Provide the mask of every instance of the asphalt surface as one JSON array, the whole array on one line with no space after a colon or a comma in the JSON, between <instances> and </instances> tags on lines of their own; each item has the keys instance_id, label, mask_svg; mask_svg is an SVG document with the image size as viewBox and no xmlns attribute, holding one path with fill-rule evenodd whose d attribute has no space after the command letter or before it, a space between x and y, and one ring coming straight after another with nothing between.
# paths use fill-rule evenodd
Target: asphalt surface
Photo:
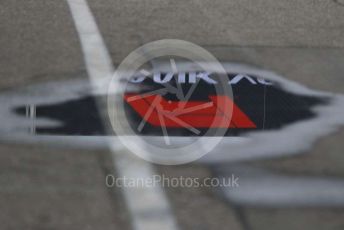
<instances>
[{"instance_id":1,"label":"asphalt surface","mask_svg":"<svg viewBox=\"0 0 344 230\"><path fill-rule=\"evenodd\" d=\"M132 50L148 42L165 38L176 38L193 42L207 49L222 61L240 62L272 70L290 79L315 89L338 93L344 93L344 38L344 6L330 0L280 1L272 0L252 2L248 1L153 1L126 1L100 0L88 1L115 66L119 64ZM9 144L2 142L0 148L0 200L2 229L131 229L132 221L120 189L110 189L105 186L105 176L109 173L115 173L109 151L79 150L15 143ZM65 1L41 0L2 0L0 4L0 50L0 89L4 91L40 82L87 77L86 70L79 40L69 8ZM211 188L164 188L178 226L183 229L344 229L343 208L239 207L229 202ZM343 129L321 139L302 155L280 159L254 161L247 164L291 175L330 176L344 178ZM213 174L207 166L189 164L181 166L154 166L158 173L172 177L181 175L204 178Z\"/></svg>"}]
</instances>

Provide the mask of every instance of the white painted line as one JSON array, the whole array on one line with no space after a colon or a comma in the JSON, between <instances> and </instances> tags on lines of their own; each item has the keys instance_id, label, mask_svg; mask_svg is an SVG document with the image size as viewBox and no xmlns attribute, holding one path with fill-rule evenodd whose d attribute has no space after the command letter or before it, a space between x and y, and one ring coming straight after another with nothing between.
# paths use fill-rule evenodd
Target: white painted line
<instances>
[{"instance_id":1,"label":"white painted line","mask_svg":"<svg viewBox=\"0 0 344 230\"><path fill-rule=\"evenodd\" d=\"M318 176L293 176L276 173L270 171L248 166L237 166L227 168L217 174L221 178L229 178L233 174L240 179L238 182L239 186L233 189L229 188L221 187L224 196L236 205L262 207L336 207L344 207L344 180L340 179L341 178Z\"/></svg>"},{"instance_id":2,"label":"white painted line","mask_svg":"<svg viewBox=\"0 0 344 230\"><path fill-rule=\"evenodd\" d=\"M176 223L173 217L169 204L161 187L155 186L147 187L146 185L141 187L128 187L124 189L124 196L127 204L133 217L133 228L136 230L157 230L166 229L168 230L177 229ZM127 151L122 152L120 151L116 151L114 166L117 170L119 177L134 178L140 181L147 181L147 179L151 179L156 174L151 166L151 164L139 158L133 154Z\"/></svg>"},{"instance_id":3,"label":"white painted line","mask_svg":"<svg viewBox=\"0 0 344 230\"><path fill-rule=\"evenodd\" d=\"M30 112L29 116L31 120L31 125L30 132L31 134L35 134L36 130L36 126L35 122L36 116L36 108L34 104L31 104L29 107L29 112Z\"/></svg>"},{"instance_id":4,"label":"white painted line","mask_svg":"<svg viewBox=\"0 0 344 230\"><path fill-rule=\"evenodd\" d=\"M97 91L107 90L103 86L98 84L98 82L105 82L101 80L108 79L113 75L114 71L110 57L86 0L67 0L81 43L81 47L84 54L86 68L92 84ZM177 229L175 221L171 213L170 207L166 197L161 187L156 186L152 187L142 186L144 187L123 187L123 192L127 205L132 217L132 225L135 230L140 230L163 229L170 230ZM144 178L151 178L155 174L151 164L133 157L132 154L124 150L119 153L118 149L114 150L117 146L111 140L110 145L113 155L113 163L119 177Z\"/></svg>"}]
</instances>

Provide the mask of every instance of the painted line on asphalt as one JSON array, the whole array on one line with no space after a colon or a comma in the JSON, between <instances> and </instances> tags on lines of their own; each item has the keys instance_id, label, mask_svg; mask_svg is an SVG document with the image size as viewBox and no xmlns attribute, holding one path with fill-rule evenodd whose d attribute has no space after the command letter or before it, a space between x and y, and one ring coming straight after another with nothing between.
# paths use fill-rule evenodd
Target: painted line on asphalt
<instances>
[{"instance_id":1,"label":"painted line on asphalt","mask_svg":"<svg viewBox=\"0 0 344 230\"><path fill-rule=\"evenodd\" d=\"M222 166L214 168L215 173L220 180L228 180L233 175L237 176L239 186L235 188L225 187L218 187L224 197L237 206L250 207L256 207L285 208L289 207L298 208L303 207L342 208L344 205L344 180L339 177L330 176L290 175L273 171L245 165L238 165L234 166Z\"/></svg>"},{"instance_id":2,"label":"painted line on asphalt","mask_svg":"<svg viewBox=\"0 0 344 230\"><path fill-rule=\"evenodd\" d=\"M97 84L107 79L113 75L114 71L109 54L98 28L93 15L88 5L86 0L67 0L80 40L83 53L88 74L93 87L97 90L105 92L107 84L103 85ZM157 186L148 187L143 185L142 187L123 187L123 192L126 203L131 214L133 227L135 230L166 229L177 229L176 223L172 214L170 206L162 188ZM113 154L113 163L119 177L123 177L136 178L140 179L145 178L149 179L155 174L151 164L139 159L133 157L131 153L125 150L119 151L117 146L111 140L109 144Z\"/></svg>"}]
</instances>

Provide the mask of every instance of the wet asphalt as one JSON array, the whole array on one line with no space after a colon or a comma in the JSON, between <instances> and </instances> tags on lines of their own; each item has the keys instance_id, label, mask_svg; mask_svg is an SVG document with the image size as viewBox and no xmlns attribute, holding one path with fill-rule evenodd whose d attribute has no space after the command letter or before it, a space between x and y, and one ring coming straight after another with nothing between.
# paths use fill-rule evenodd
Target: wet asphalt
<instances>
[{"instance_id":1,"label":"wet asphalt","mask_svg":"<svg viewBox=\"0 0 344 230\"><path fill-rule=\"evenodd\" d=\"M272 70L290 79L315 89L338 93L344 93L343 75L344 71L344 7L331 0L279 1L273 0L254 2L248 1L145 1L126 1L101 0L88 2L115 65L119 64L132 50L150 41L167 38L175 38L191 41L205 48L222 61L239 62ZM82 150L24 144L19 142L9 144L1 141L0 150L0 200L2 229L131 229L131 220L120 190L107 188L104 183L106 174L115 173L109 152L105 150ZM30 0L26 1L5 0L0 3L0 48L2 54L0 58L0 89L4 91L35 83L71 79L86 75L86 70L78 38L67 3L63 1ZM344 229L344 208L310 208L276 207L272 208L237 206L227 200L211 188L165 188L167 196L180 229ZM248 162L250 166L258 167L289 175L326 176L344 178L343 129L317 141L310 149L299 156ZM159 173L172 177L181 175L202 178L213 175L208 166L190 164L181 166L154 166Z\"/></svg>"}]
</instances>

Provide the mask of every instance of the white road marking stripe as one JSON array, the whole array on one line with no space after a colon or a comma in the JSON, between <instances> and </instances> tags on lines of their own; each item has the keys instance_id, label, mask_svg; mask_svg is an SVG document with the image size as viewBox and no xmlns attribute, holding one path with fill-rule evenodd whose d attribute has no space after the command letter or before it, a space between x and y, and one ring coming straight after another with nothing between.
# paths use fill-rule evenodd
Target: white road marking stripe
<instances>
[{"instance_id":1,"label":"white road marking stripe","mask_svg":"<svg viewBox=\"0 0 344 230\"><path fill-rule=\"evenodd\" d=\"M103 86L96 83L103 82L102 80L112 76L114 72L110 57L86 0L67 0L81 43L82 50L84 54L85 62L88 74L92 84L97 90L104 90ZM169 204L165 195L161 187L144 187L123 187L123 193L132 217L133 227L136 230L167 229L177 229L175 221L171 212ZM110 144L113 155L113 163L119 177L142 178L151 178L155 174L151 164L132 156L132 154L123 150L121 154L116 146L111 142ZM112 151L116 148L116 151Z\"/></svg>"},{"instance_id":2,"label":"white road marking stripe","mask_svg":"<svg viewBox=\"0 0 344 230\"><path fill-rule=\"evenodd\" d=\"M238 182L239 186L234 189L223 187L220 188L226 197L233 203L240 206L271 207L344 207L344 180L335 177L315 176L288 175L274 172L249 166L240 165L221 169L222 167L215 169L219 171L217 175L222 179L225 178L231 178L231 174L239 178Z\"/></svg>"},{"instance_id":3,"label":"white road marking stripe","mask_svg":"<svg viewBox=\"0 0 344 230\"><path fill-rule=\"evenodd\" d=\"M30 132L31 134L35 134L36 130L35 124L36 114L36 108L34 104L32 104L29 106L29 110L30 114L29 114L31 121L31 125Z\"/></svg>"}]
</instances>

